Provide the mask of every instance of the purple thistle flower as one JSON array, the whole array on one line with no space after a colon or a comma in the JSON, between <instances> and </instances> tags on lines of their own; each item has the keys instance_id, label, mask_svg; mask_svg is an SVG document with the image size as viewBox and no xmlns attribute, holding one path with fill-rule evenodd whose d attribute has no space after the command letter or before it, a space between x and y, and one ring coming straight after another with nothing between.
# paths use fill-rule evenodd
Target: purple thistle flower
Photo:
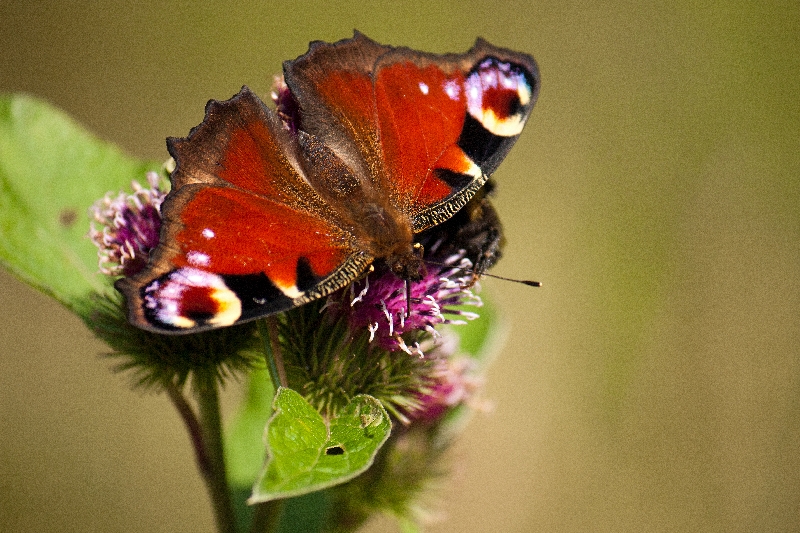
<instances>
[{"instance_id":1,"label":"purple thistle flower","mask_svg":"<svg viewBox=\"0 0 800 533\"><path fill-rule=\"evenodd\" d=\"M465 405L475 408L486 408L485 403L480 402L477 398L477 394L484 384L484 379L478 372L475 361L469 357L463 355L437 359L436 363L429 376L431 382L426 391L421 391L419 398L419 409L407 414L414 420L425 423L433 423L440 419L448 410L460 405Z\"/></svg>"},{"instance_id":2,"label":"purple thistle flower","mask_svg":"<svg viewBox=\"0 0 800 533\"><path fill-rule=\"evenodd\" d=\"M158 245L161 222L160 206L166 194L159 186L160 178L156 172L147 172L148 187L144 187L135 181L132 182L133 194L121 192L114 196L110 193L93 205L90 211L93 220L89 236L98 248L99 268L102 273L113 276L132 276L146 266L150 252Z\"/></svg>"},{"instance_id":3,"label":"purple thistle flower","mask_svg":"<svg viewBox=\"0 0 800 533\"><path fill-rule=\"evenodd\" d=\"M428 265L423 280L410 282L410 311L407 307L409 300L406 293L407 283L391 272L386 272L376 277L366 276L350 285L349 300L347 290L339 301L344 311L349 306L349 322L352 330L366 329L369 333L371 342L376 342L380 347L391 351L402 350L410 354L415 352L422 356L423 351L418 342L409 348L404 337L406 333L424 331L435 337L441 336L434 328L440 324L464 324L466 320L477 318L478 314L455 308L464 305L482 306L481 299L468 287L473 281L471 274L472 263L461 255L451 255L440 265Z\"/></svg>"},{"instance_id":4,"label":"purple thistle flower","mask_svg":"<svg viewBox=\"0 0 800 533\"><path fill-rule=\"evenodd\" d=\"M300 118L300 110L297 102L286 84L282 75L277 75L274 79L271 94L271 98L276 106L276 112L281 119L286 129L293 134L297 134Z\"/></svg>"},{"instance_id":5,"label":"purple thistle flower","mask_svg":"<svg viewBox=\"0 0 800 533\"><path fill-rule=\"evenodd\" d=\"M406 425L414 423L431 424L438 422L449 410L462 405L475 409L486 410L490 407L489 403L479 397L479 393L484 384L484 377L478 362L470 356L458 353L459 338L453 331L444 331L438 339L428 338L423 344L429 364L420 368L421 384L414 393L414 399L408 403L399 419Z\"/></svg>"}]
</instances>

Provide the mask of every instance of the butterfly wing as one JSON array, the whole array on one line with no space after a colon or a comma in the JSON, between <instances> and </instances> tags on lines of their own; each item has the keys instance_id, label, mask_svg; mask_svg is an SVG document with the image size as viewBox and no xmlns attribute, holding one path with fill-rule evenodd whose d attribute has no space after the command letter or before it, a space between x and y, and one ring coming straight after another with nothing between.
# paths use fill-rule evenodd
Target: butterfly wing
<instances>
[{"instance_id":1,"label":"butterfly wing","mask_svg":"<svg viewBox=\"0 0 800 533\"><path fill-rule=\"evenodd\" d=\"M227 325L290 308L323 296L353 280L371 260L343 228L336 215L303 178L296 144L274 113L246 88L226 102L210 101L207 107L205 120L184 139L168 139L168 147L177 164L172 176L173 190L162 205L162 242L154 252L148 268L131 278L120 280L117 287L126 294L131 320L140 327L161 332L191 332Z\"/></svg>"},{"instance_id":2,"label":"butterfly wing","mask_svg":"<svg viewBox=\"0 0 800 533\"><path fill-rule=\"evenodd\" d=\"M312 42L307 53L294 60L284 62L284 78L300 109L300 129L317 139L331 150L368 188L377 185L373 180L382 174L384 160L379 140L377 110L375 106L372 74L377 59L390 51L391 47L378 44L357 31L355 37L332 44L319 41Z\"/></svg>"},{"instance_id":3,"label":"butterfly wing","mask_svg":"<svg viewBox=\"0 0 800 533\"><path fill-rule=\"evenodd\" d=\"M473 261L472 278L475 282L492 266L501 258L504 244L503 228L497 212L492 205L489 196L494 187L491 177L460 211L444 222L422 232L415 237L424 246L429 258L442 263L448 258L462 254Z\"/></svg>"},{"instance_id":4,"label":"butterfly wing","mask_svg":"<svg viewBox=\"0 0 800 533\"><path fill-rule=\"evenodd\" d=\"M329 293L353 280L375 257L398 256L400 266L411 258L412 231L416 233L445 221L466 204L502 160L518 136L535 101L539 85L537 66L530 56L497 48L481 40L466 54L436 55L383 46L358 33L351 39L332 44L314 42L306 55L284 64L285 80L299 109L299 131L290 135L274 112L270 111L246 88L229 101L208 103L205 120L184 139L168 139L168 148L178 164L171 178L174 188L162 206L164 224L159 245L145 271L117 283L128 299L132 323L156 331L187 332L227 325L296 306Z\"/></svg>"},{"instance_id":5,"label":"butterfly wing","mask_svg":"<svg viewBox=\"0 0 800 533\"><path fill-rule=\"evenodd\" d=\"M532 57L493 46L479 39L471 50L463 54L438 55L379 45L357 32L353 38L333 44L313 43L307 54L284 65L285 79L301 109L301 129L319 137L356 171L362 181L381 191L395 207L410 218L416 233L444 221L465 205L507 154L522 130L538 95L539 83L538 69Z\"/></svg>"}]
</instances>

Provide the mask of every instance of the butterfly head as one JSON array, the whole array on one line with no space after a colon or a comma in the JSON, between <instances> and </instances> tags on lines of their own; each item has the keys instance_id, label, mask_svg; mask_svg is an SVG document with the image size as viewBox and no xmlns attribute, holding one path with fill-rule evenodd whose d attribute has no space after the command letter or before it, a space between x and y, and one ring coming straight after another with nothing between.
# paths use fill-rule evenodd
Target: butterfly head
<instances>
[{"instance_id":1,"label":"butterfly head","mask_svg":"<svg viewBox=\"0 0 800 533\"><path fill-rule=\"evenodd\" d=\"M423 254L423 247L418 243L406 247L397 254L390 257L387 261L390 269L398 277L407 281L420 281L425 275L425 267L422 256Z\"/></svg>"}]
</instances>

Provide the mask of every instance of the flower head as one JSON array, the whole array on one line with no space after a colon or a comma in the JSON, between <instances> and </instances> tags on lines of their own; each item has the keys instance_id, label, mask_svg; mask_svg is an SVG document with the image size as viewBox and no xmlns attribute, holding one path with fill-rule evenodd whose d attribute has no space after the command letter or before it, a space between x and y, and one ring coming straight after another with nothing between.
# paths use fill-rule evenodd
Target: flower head
<instances>
[{"instance_id":1,"label":"flower head","mask_svg":"<svg viewBox=\"0 0 800 533\"><path fill-rule=\"evenodd\" d=\"M464 405L471 408L484 409L488 405L478 397L484 383L483 369L475 358L459 351L459 338L453 330L446 330L436 339L427 339L422 344L428 364L418 366L419 383L413 394L413 399L404 405L402 416L397 418L406 425L419 423L426 424L436 423L451 409Z\"/></svg>"},{"instance_id":2,"label":"flower head","mask_svg":"<svg viewBox=\"0 0 800 533\"><path fill-rule=\"evenodd\" d=\"M121 192L115 196L110 193L93 205L90 211L93 220L90 231L90 237L98 249L100 271L105 274L115 276L119 275L130 276L142 270L147 263L150 251L158 245L161 222L160 206L166 194L159 186L160 176L154 172L147 172L148 187L144 187L136 181L132 182L133 194Z\"/></svg>"},{"instance_id":3,"label":"flower head","mask_svg":"<svg viewBox=\"0 0 800 533\"><path fill-rule=\"evenodd\" d=\"M422 355L422 350L417 342L410 348L404 337L411 332L426 332L435 337L440 335L434 328L440 324L463 324L465 319L470 320L476 318L477 314L456 308L465 305L481 306L482 302L468 286L472 278L464 273L471 272L472 263L461 255L456 253L440 264L429 264L422 279L408 283L391 272L385 272L374 277L368 276L350 285L349 302L344 302L343 307L349 306L349 321L352 331L364 328L370 332L370 342L375 342L381 347L390 351L403 350L410 354L414 351Z\"/></svg>"},{"instance_id":4,"label":"flower head","mask_svg":"<svg viewBox=\"0 0 800 533\"><path fill-rule=\"evenodd\" d=\"M484 382L483 376L479 373L476 363L471 357L461 355L444 358L439 358L429 376L431 383L425 392L420 394L419 401L420 407L408 415L415 420L430 423L437 421L449 409L462 405L481 407L480 403L476 401L476 397Z\"/></svg>"}]
</instances>

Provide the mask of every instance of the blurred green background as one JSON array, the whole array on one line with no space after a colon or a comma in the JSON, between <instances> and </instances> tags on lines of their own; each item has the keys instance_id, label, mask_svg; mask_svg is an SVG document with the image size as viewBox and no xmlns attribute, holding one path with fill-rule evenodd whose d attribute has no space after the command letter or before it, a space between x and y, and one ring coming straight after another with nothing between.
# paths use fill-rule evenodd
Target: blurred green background
<instances>
[{"instance_id":1,"label":"blurred green background","mask_svg":"<svg viewBox=\"0 0 800 533\"><path fill-rule=\"evenodd\" d=\"M670 2L663 6L632 2L360 2L239 2L224 6L177 2L0 3L0 92L27 91L63 108L91 130L139 157L164 160L166 136L183 136L202 119L205 100L232 96L244 83L265 96L282 61L304 53L310 40L339 40L357 28L380 42L437 52L465 51L479 35L496 44L532 53L539 63L543 82L540 100L522 137L499 171L497 203L509 241L496 274L542 280L541 290L490 280L484 286L509 319L509 340L490 371L485 395L496 403L493 413L476 415L449 458L454 471L424 503L433 511L430 532L717 531L800 531L800 61L800 3ZM3 532L120 531L213 531L212 517L183 426L165 397L130 391L126 377L111 374L101 346L74 315L0 271L0 462L0 528ZM396 531L390 520L377 520L369 531ZM226 404L232 409L239 391L231 385Z\"/></svg>"}]
</instances>

